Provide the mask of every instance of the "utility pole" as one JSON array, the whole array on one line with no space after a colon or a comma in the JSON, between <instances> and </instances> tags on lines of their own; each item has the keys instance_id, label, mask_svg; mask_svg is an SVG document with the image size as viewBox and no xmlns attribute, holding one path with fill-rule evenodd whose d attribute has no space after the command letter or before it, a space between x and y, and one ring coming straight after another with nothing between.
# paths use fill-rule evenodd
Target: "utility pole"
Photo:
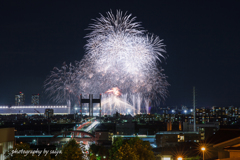
<instances>
[{"instance_id":1,"label":"utility pole","mask_svg":"<svg viewBox=\"0 0 240 160\"><path fill-rule=\"evenodd\" d=\"M194 123L194 132L196 132L196 115L195 110L196 112L195 99L195 85L193 88L193 109Z\"/></svg>"}]
</instances>

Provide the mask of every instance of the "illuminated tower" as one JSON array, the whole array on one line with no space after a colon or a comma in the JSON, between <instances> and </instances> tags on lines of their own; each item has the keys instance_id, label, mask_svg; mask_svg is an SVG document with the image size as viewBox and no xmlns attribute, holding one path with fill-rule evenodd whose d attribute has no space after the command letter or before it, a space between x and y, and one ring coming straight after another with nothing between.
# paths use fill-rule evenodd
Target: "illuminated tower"
<instances>
[{"instance_id":1,"label":"illuminated tower","mask_svg":"<svg viewBox=\"0 0 240 160\"><path fill-rule=\"evenodd\" d=\"M24 105L25 100L25 96L24 93L20 92L18 93L20 94L15 95L15 104L16 106L23 105Z\"/></svg>"},{"instance_id":2,"label":"illuminated tower","mask_svg":"<svg viewBox=\"0 0 240 160\"><path fill-rule=\"evenodd\" d=\"M34 105L39 105L39 94L32 94L31 100L31 104Z\"/></svg>"}]
</instances>

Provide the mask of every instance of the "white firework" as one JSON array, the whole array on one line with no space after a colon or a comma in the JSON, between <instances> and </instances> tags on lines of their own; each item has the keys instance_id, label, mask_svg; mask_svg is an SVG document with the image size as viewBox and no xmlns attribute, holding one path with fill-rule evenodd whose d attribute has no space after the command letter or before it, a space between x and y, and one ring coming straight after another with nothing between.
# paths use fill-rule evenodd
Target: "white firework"
<instances>
[{"instance_id":1,"label":"white firework","mask_svg":"<svg viewBox=\"0 0 240 160\"><path fill-rule=\"evenodd\" d=\"M95 21L95 24L90 25L90 29L94 30L90 34L86 36L88 38L88 42L86 46L87 56L85 57L94 62L93 64L94 69L98 72L109 73L115 73L121 71L128 76L132 76L135 78L139 76L139 73L142 74L149 72L149 70L156 68L157 64L157 61L161 61L159 57L164 57L162 53L165 53L165 51L162 47L164 46L161 40L156 36L145 34L143 30L140 30L140 23L133 22L135 18L130 18L131 15L126 15L122 16L122 12L118 11L116 17L110 12L107 13L107 17L102 16Z\"/></svg>"},{"instance_id":2,"label":"white firework","mask_svg":"<svg viewBox=\"0 0 240 160\"><path fill-rule=\"evenodd\" d=\"M117 11L116 17L112 12L107 12L107 17L102 16L94 21L96 22L90 25L89 30L93 30L86 36L88 38L86 46L86 53L85 60L87 60L91 63L89 65L94 73L92 78L99 81L104 80L100 84L107 82L113 86L104 87L100 87L101 89L105 88L100 93L104 92L108 89L114 87L118 87L125 92L138 92L143 86L149 93L157 83L152 83L160 80L153 80L161 75L161 80L165 79L166 76L158 68L159 62L161 62L160 58L165 59L165 50L163 49L164 45L159 37L145 33L146 31L142 30L139 22L134 22L135 17L131 18L131 15L124 14L120 11ZM162 87L161 92L167 92L166 88ZM166 86L167 83L162 83L161 86ZM152 82L148 82L150 78ZM108 85L104 84L102 85L106 86ZM148 77L153 76L155 77Z\"/></svg>"},{"instance_id":3,"label":"white firework","mask_svg":"<svg viewBox=\"0 0 240 160\"><path fill-rule=\"evenodd\" d=\"M78 75L77 71L78 71L79 66L77 64L79 63L76 63L76 66L75 66L70 63L69 66L65 63L64 62L61 68L54 67L53 71L51 71L51 73L47 78L44 83L45 92L47 92L49 97L54 101L58 103L62 103L67 102L69 108L71 105L71 100L76 98L75 95L77 94L78 90L77 84L76 82Z\"/></svg>"},{"instance_id":4,"label":"white firework","mask_svg":"<svg viewBox=\"0 0 240 160\"><path fill-rule=\"evenodd\" d=\"M87 44L85 45L86 53L84 57L75 68L74 81L71 81L73 88L79 90L73 93L79 94L80 93L84 95L93 94L97 95L98 94L104 93L111 88L118 87L124 96L124 102L127 98L129 102L133 102L132 106L136 108L136 113L140 113L141 107L145 102L149 102L159 103L161 99L165 99L167 92L167 88L169 85L163 72L160 66L161 60L166 58L166 52L164 49L165 46L159 37L148 33L142 28L140 23L135 21L136 17L131 17L131 14L127 15L127 13L123 14L121 11L117 11L116 16L111 12L108 12L106 17L102 15L93 21L95 22L89 26L90 33L86 36L87 40ZM57 87L52 87L47 90L52 90ZM137 97L135 106L135 96Z\"/></svg>"}]
</instances>

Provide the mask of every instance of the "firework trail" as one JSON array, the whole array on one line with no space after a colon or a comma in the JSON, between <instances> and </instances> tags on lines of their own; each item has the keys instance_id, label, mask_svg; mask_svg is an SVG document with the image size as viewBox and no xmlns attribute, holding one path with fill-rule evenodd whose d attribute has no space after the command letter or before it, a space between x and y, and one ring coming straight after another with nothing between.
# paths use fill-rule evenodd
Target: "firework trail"
<instances>
[{"instance_id":1,"label":"firework trail","mask_svg":"<svg viewBox=\"0 0 240 160\"><path fill-rule=\"evenodd\" d=\"M58 77L56 81L52 78L56 73L52 72L47 84L48 84L47 91L51 92L52 95L57 93L57 98L55 100L63 99L66 91L68 95L75 92L77 96L80 92L84 95L93 94L97 95L105 92L112 88L118 87L122 93L128 100L128 102L132 101L137 109L137 113L140 113L140 103L145 104L146 101L152 101L159 104L160 100L166 98L168 83L161 67L160 68L161 59L166 59L166 52L164 49L164 45L159 37L148 33L142 28L140 23L135 21L136 17L131 17L131 14L127 15L127 13L123 14L121 11L117 11L116 16L112 12L108 12L106 17L102 15L93 21L95 22L89 26L90 33L86 36L87 40L87 44L85 45L86 53L83 59L74 66L69 72L66 76L69 74L74 77L74 80L66 78L65 84ZM137 102L136 104L134 94L136 96Z\"/></svg>"},{"instance_id":2,"label":"firework trail","mask_svg":"<svg viewBox=\"0 0 240 160\"><path fill-rule=\"evenodd\" d=\"M75 66L70 63L69 66L65 63L64 62L61 68L54 67L50 74L45 81L44 84L45 91L52 100L56 102L61 103L67 102L68 107L71 106L71 100L73 100L77 97L75 96L78 92L78 88L76 80L77 80L78 75L77 70L78 72L78 67ZM76 64L78 64L77 61Z\"/></svg>"}]
</instances>

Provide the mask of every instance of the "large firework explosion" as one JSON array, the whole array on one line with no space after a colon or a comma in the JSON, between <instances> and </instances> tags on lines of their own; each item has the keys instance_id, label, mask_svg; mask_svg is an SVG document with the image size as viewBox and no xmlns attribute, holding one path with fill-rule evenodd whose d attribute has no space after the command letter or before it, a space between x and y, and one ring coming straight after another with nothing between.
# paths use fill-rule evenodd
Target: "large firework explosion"
<instances>
[{"instance_id":1,"label":"large firework explosion","mask_svg":"<svg viewBox=\"0 0 240 160\"><path fill-rule=\"evenodd\" d=\"M101 17L94 20L94 23L89 26L90 33L86 36L87 40L87 44L85 45L86 53L83 59L73 67L74 70L69 71L71 76L75 78L73 81L69 79L68 74L65 74L66 78L66 83L56 81L55 73L53 72L46 81L46 90L50 92L50 94L59 97L54 100L63 99L63 94L59 94L56 92L65 92L67 87L68 93L74 93L76 97L80 93L84 95L93 94L97 95L105 92L112 88L117 87L121 90L120 98L127 100L133 107L133 113L141 113L142 108L146 108L146 112L148 113L148 106L150 102L159 104L160 100L166 98L168 83L165 75L160 67L161 59L165 59L166 55L162 41L159 37L152 34L147 33L147 31L143 30L139 22L135 22L136 17L131 18L131 14L124 14L120 11L117 11L116 17L112 12L108 12L106 17L101 14ZM109 110L119 111L125 113L127 109L122 111L118 108L112 108L112 104L107 104L105 110L111 109ZM109 94L102 97L108 98ZM63 87L52 87L55 86L62 86Z\"/></svg>"}]
</instances>

